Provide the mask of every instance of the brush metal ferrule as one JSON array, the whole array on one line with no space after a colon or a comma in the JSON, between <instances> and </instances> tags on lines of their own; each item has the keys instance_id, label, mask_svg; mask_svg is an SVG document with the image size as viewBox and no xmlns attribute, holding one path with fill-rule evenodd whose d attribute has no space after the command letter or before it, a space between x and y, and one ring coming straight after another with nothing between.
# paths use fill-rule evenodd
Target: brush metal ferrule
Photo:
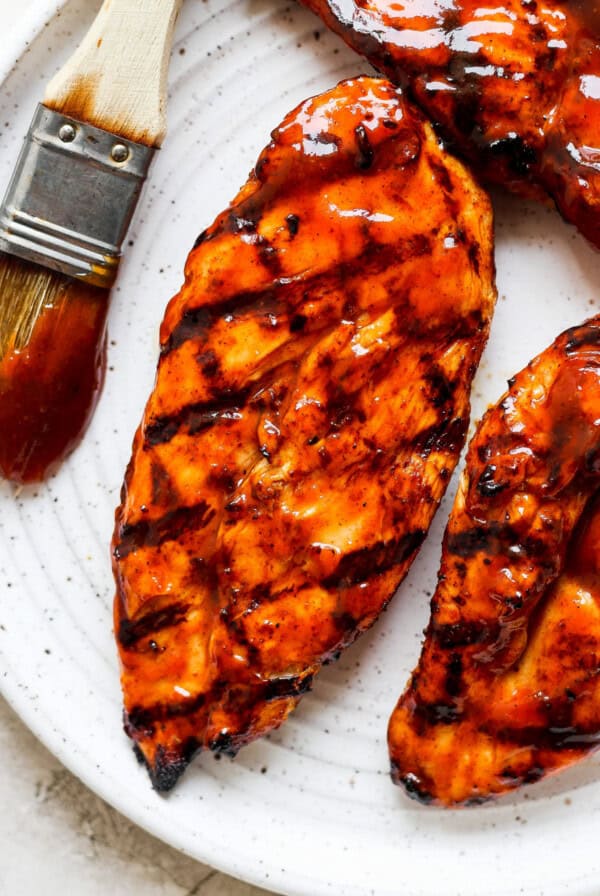
<instances>
[{"instance_id":1,"label":"brush metal ferrule","mask_svg":"<svg viewBox=\"0 0 600 896\"><path fill-rule=\"evenodd\" d=\"M35 114L0 211L0 250L51 269L104 288L110 288L116 276L123 242L156 148L133 142L39 105Z\"/></svg>"}]
</instances>

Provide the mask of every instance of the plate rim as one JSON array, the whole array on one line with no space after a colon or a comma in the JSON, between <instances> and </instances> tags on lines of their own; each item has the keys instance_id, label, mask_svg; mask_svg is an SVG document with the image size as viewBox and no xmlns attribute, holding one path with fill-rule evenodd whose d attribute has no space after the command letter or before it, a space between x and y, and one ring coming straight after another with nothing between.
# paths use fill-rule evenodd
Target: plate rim
<instances>
[{"instance_id":1,"label":"plate rim","mask_svg":"<svg viewBox=\"0 0 600 896\"><path fill-rule=\"evenodd\" d=\"M163 826L153 821L152 813L142 805L133 804L110 787L111 778L95 771L78 751L69 751L69 745L52 725L46 712L36 712L29 701L20 699L19 685L7 675L0 677L0 692L15 713L42 744L72 773L89 789L139 827L174 849L223 873L265 890L265 886L277 888L269 892L285 893L289 896L315 896L332 890L326 886L324 879L296 875L292 881L284 870L280 871L275 863L269 866L270 878L268 883L255 867L241 864L239 859L224 850L218 855L209 847L206 852L202 851L203 840L199 840L192 849L165 839ZM68 4L69 0L31 0L31 5L15 27L6 46L0 48L0 90L4 85L6 80L20 63L29 44L40 38L46 25ZM596 896L599 887L589 871L586 879L577 881L578 896ZM339 893L351 893L347 888ZM534 892L528 888L525 892Z\"/></svg>"}]
</instances>

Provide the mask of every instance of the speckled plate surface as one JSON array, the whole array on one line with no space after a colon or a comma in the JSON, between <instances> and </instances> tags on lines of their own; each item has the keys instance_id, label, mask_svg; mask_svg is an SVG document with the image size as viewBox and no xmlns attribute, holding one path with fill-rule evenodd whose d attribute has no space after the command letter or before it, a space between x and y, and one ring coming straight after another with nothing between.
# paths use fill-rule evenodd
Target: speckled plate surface
<instances>
[{"instance_id":1,"label":"speckled plate surface","mask_svg":"<svg viewBox=\"0 0 600 896\"><path fill-rule=\"evenodd\" d=\"M388 716L416 659L438 564L441 534L453 486L418 560L391 607L372 631L320 676L313 692L278 733L244 750L235 761L200 758L168 799L154 794L121 729L121 699L111 627L112 584L108 548L115 504L135 427L152 384L157 355L157 330L166 302L179 285L185 256L195 237L236 192L276 123L300 100L368 68L304 10L282 0L187 0L178 27L171 75L170 132L140 206L110 315L109 373L101 403L85 442L50 483L17 495L9 485L0 487L0 689L34 732L83 781L136 822L183 851L232 874L281 893L431 896L599 893L600 863L594 823L600 812L600 757L488 807L454 812L423 808L408 800L389 781L385 733ZM497 199L497 256L500 299L489 345L474 388L474 417L502 393L506 380L567 326L581 322L597 309L600 257L550 210ZM59 3L37 2L11 46L0 46L0 73L19 60L0 90L0 183L7 181L35 104L47 80L69 54L92 17L97 3L75 0L53 15ZM25 39L41 33L25 50Z\"/></svg>"}]
</instances>

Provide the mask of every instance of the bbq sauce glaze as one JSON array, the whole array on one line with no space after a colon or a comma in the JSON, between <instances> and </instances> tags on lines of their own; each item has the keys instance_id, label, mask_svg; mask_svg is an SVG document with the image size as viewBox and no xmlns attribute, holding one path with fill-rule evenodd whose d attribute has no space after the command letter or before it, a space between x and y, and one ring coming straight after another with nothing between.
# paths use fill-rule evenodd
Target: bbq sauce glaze
<instances>
[{"instance_id":1,"label":"bbq sauce glaze","mask_svg":"<svg viewBox=\"0 0 600 896\"><path fill-rule=\"evenodd\" d=\"M509 391L485 416L469 447L465 473L446 530L439 576L421 660L390 720L389 741L393 777L414 798L426 803L475 804L580 760L600 744L600 413L600 317L564 333L509 383Z\"/></svg>"},{"instance_id":2,"label":"bbq sauce glaze","mask_svg":"<svg viewBox=\"0 0 600 896\"><path fill-rule=\"evenodd\" d=\"M0 360L0 471L4 477L21 485L46 479L79 443L95 409L104 380L106 352L106 318L108 306L107 291L64 277L64 285L52 301L45 305L25 346L20 350L11 345Z\"/></svg>"},{"instance_id":3,"label":"bbq sauce glaze","mask_svg":"<svg viewBox=\"0 0 600 896\"><path fill-rule=\"evenodd\" d=\"M416 0L398 5L385 0L364 4L357 0L302 0L351 46L394 82L406 88L452 151L466 159L483 180L500 185L520 195L555 202L560 212L596 246L600 246L598 215L600 200L600 4L595 0Z\"/></svg>"},{"instance_id":4,"label":"bbq sauce glaze","mask_svg":"<svg viewBox=\"0 0 600 896\"><path fill-rule=\"evenodd\" d=\"M114 626L122 663L126 729L158 790L171 789L197 750L232 753L281 724L313 682L314 674L375 621L416 555L457 459L466 431L470 385L485 341L494 302L491 216L487 198L455 160L443 153L430 128L389 82L365 77L346 82L299 105L274 132L252 175L233 202L199 238L187 262L185 285L168 307L161 329L161 353L156 382L135 440L116 519L113 556L117 590Z\"/></svg>"}]
</instances>

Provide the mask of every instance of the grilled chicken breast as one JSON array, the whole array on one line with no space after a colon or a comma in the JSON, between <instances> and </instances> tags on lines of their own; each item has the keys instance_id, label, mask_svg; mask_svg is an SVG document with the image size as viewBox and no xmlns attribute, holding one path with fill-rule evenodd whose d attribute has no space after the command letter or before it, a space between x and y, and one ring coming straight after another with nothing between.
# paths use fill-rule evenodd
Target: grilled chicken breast
<instances>
[{"instance_id":1,"label":"grilled chicken breast","mask_svg":"<svg viewBox=\"0 0 600 896\"><path fill-rule=\"evenodd\" d=\"M197 749L230 752L279 725L311 686L314 674L375 621L405 574L422 541L457 460L467 426L470 384L487 336L494 300L491 214L488 200L459 162L444 155L430 127L388 81L366 77L346 82L298 107L278 127L248 181L228 209L201 235L187 262L185 285L168 307L161 331L161 353L156 383L137 434L116 519L113 559L117 585L115 624L121 660L127 729L159 790L170 789Z\"/></svg>"},{"instance_id":2,"label":"grilled chicken breast","mask_svg":"<svg viewBox=\"0 0 600 896\"><path fill-rule=\"evenodd\" d=\"M449 804L479 802L575 762L600 745L600 316L564 333L513 380L507 393L484 418L469 446L465 469L444 538L439 583L432 601L432 613L420 661L390 721L389 742L394 780L420 801Z\"/></svg>"},{"instance_id":3,"label":"grilled chicken breast","mask_svg":"<svg viewBox=\"0 0 600 896\"><path fill-rule=\"evenodd\" d=\"M405 0L399 3L385 0L301 0L348 43L395 83L404 85L425 112L449 146L471 164L480 177L523 195L540 198L550 196L566 219L577 226L591 242L600 247L600 3L596 0L447 0Z\"/></svg>"}]
</instances>

